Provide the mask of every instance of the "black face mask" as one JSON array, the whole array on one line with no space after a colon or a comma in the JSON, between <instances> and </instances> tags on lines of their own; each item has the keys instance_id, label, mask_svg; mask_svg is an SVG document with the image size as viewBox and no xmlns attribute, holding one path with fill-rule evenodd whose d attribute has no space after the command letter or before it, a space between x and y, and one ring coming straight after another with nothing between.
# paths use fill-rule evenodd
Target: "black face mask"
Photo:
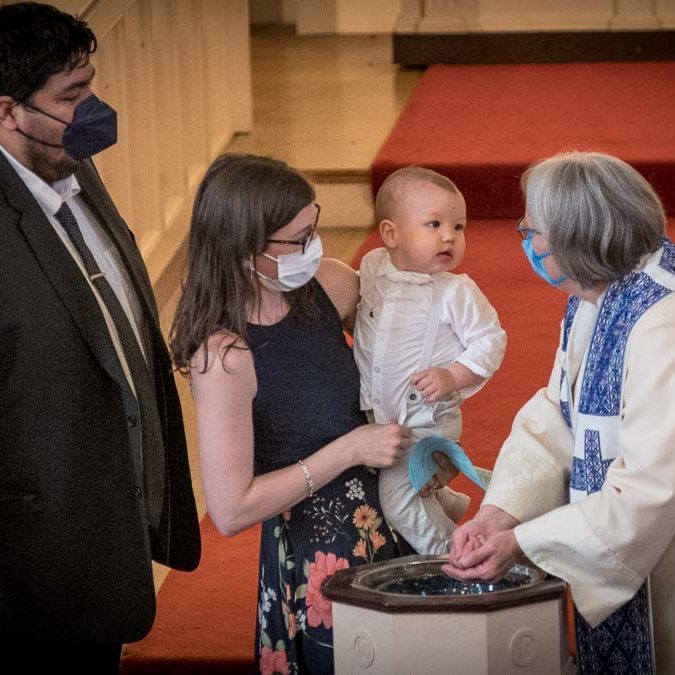
<instances>
[{"instance_id":1,"label":"black face mask","mask_svg":"<svg viewBox=\"0 0 675 675\"><path fill-rule=\"evenodd\" d=\"M69 156L76 160L88 158L102 151L115 144L117 139L117 119L115 110L92 94L76 106L72 121L69 123L27 103L21 103L25 108L40 113L65 125L62 141L62 145L47 142L34 137L19 129L17 131L31 140L50 147L63 148Z\"/></svg>"}]
</instances>

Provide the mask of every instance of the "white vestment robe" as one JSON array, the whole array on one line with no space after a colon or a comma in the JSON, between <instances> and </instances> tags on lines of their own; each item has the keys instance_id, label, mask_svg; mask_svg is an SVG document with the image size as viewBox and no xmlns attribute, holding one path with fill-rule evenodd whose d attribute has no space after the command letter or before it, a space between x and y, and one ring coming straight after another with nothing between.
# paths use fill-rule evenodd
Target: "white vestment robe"
<instances>
[{"instance_id":1,"label":"white vestment robe","mask_svg":"<svg viewBox=\"0 0 675 675\"><path fill-rule=\"evenodd\" d=\"M566 351L560 344L547 388L539 390L515 417L511 433L501 449L483 505L495 505L521 521L514 531L519 545L529 559L544 570L568 582L577 609L590 625L595 627L632 598L646 579L650 579L657 672L675 673L675 293L671 293L648 309L634 324L626 344L621 386L621 401L616 458L610 463L602 489L570 504L569 487L574 448L574 431L579 412L579 395L588 349L602 299L595 305L581 300L569 333ZM560 409L561 373L568 374L572 431L567 425Z\"/></svg>"}]
</instances>

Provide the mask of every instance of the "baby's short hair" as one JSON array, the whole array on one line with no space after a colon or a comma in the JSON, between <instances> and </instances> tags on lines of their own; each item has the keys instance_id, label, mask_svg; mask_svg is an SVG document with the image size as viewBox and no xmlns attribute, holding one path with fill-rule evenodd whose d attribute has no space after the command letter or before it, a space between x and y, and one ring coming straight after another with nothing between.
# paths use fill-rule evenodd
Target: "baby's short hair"
<instances>
[{"instance_id":1,"label":"baby's short hair","mask_svg":"<svg viewBox=\"0 0 675 675\"><path fill-rule=\"evenodd\" d=\"M377 192L375 203L375 213L377 222L387 219L393 219L399 199L404 193L405 188L412 182L418 181L431 183L454 194L461 194L458 188L451 180L435 171L420 166L410 165L399 169L388 175Z\"/></svg>"}]
</instances>

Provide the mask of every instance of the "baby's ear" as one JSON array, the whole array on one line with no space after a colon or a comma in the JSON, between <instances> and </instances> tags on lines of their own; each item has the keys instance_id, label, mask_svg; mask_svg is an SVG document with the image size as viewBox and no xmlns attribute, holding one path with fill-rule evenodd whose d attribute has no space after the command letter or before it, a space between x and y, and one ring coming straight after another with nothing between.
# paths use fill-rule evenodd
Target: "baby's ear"
<instances>
[{"instance_id":1,"label":"baby's ear","mask_svg":"<svg viewBox=\"0 0 675 675\"><path fill-rule=\"evenodd\" d=\"M385 219L380 222L379 229L382 240L387 248L396 248L398 244L398 239L396 226L394 222L387 219Z\"/></svg>"}]
</instances>

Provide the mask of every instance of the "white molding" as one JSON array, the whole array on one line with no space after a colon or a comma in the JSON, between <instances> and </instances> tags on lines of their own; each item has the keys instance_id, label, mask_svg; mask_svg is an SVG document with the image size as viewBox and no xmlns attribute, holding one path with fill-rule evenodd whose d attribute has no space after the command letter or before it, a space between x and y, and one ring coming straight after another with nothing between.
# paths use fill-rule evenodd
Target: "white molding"
<instances>
[{"instance_id":1,"label":"white molding","mask_svg":"<svg viewBox=\"0 0 675 675\"><path fill-rule=\"evenodd\" d=\"M396 23L395 32L400 33L409 33L416 32L420 20L422 16L422 0L402 0L401 5L401 12Z\"/></svg>"},{"instance_id":2,"label":"white molding","mask_svg":"<svg viewBox=\"0 0 675 675\"><path fill-rule=\"evenodd\" d=\"M456 0L424 0L423 5L423 15L420 20L418 26L418 32L423 33L458 33L467 32L469 26L467 21L459 6L460 2Z\"/></svg>"},{"instance_id":3,"label":"white molding","mask_svg":"<svg viewBox=\"0 0 675 675\"><path fill-rule=\"evenodd\" d=\"M480 0L476 29L480 32L509 32L606 30L613 13L613 0L564 0L518 0L518 11L514 11L514 0Z\"/></svg>"},{"instance_id":4,"label":"white molding","mask_svg":"<svg viewBox=\"0 0 675 675\"><path fill-rule=\"evenodd\" d=\"M655 3L651 0L615 0L616 9L615 13L610 22L611 29L616 31L633 30L637 29L642 30L660 30L661 24L656 13Z\"/></svg>"},{"instance_id":5,"label":"white molding","mask_svg":"<svg viewBox=\"0 0 675 675\"><path fill-rule=\"evenodd\" d=\"M601 31L632 31L670 29L675 28L675 0L416 0L402 0L402 9L396 27L396 33L434 33L531 32L546 31L550 32Z\"/></svg>"}]
</instances>

